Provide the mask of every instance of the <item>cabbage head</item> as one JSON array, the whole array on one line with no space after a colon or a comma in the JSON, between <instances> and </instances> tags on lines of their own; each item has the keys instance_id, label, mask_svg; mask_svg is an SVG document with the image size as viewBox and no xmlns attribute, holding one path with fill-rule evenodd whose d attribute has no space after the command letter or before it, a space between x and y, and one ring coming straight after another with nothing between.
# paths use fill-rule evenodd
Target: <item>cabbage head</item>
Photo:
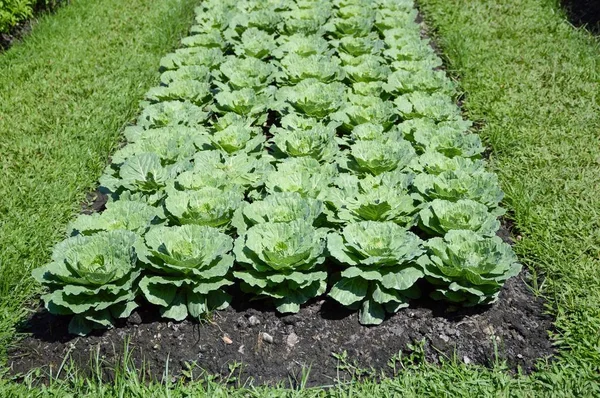
<instances>
[{"instance_id":1,"label":"cabbage head","mask_svg":"<svg viewBox=\"0 0 600 398\"><path fill-rule=\"evenodd\" d=\"M401 308L408 307L408 300L419 296L420 292L416 284L418 280L424 277L424 272L416 262L423 253L422 242L418 237L404 228L392 222L363 221L349 224L340 232L328 234L328 253L346 267L341 273L340 278L331 289L329 296L343 305L355 309L360 308L359 317L360 324L373 325L379 324L384 320L386 313L395 313Z\"/></svg>"},{"instance_id":2,"label":"cabbage head","mask_svg":"<svg viewBox=\"0 0 600 398\"><path fill-rule=\"evenodd\" d=\"M477 233L483 236L494 236L500 227L500 223L495 215L489 212L488 208L483 204L467 199L454 202L444 200L436 199L426 204L428 205L419 212L419 225L420 229L434 236L443 236L448 232L452 230L469 230Z\"/></svg>"},{"instance_id":3,"label":"cabbage head","mask_svg":"<svg viewBox=\"0 0 600 398\"><path fill-rule=\"evenodd\" d=\"M231 297L221 288L233 284L229 277L234 258L230 253L233 246L233 239L215 228L197 225L184 225L186 226L158 227L148 232L145 237L145 247L140 250L140 258L148 272L139 283L140 289L147 300L160 308L161 316L179 321L185 319L188 315L197 319L216 309L222 309L228 306Z\"/></svg>"},{"instance_id":4,"label":"cabbage head","mask_svg":"<svg viewBox=\"0 0 600 398\"><path fill-rule=\"evenodd\" d=\"M266 298L271 298L279 313L297 313L304 302L325 293L327 273L321 265L326 259L326 230L314 228L309 221L299 219L289 222L267 222L255 224L236 239L234 249L236 260L245 270L234 272L234 276L241 281L241 287L243 291Z\"/></svg>"},{"instance_id":5,"label":"cabbage head","mask_svg":"<svg viewBox=\"0 0 600 398\"><path fill-rule=\"evenodd\" d=\"M443 237L438 237L430 239L425 243L429 256L421 258L419 262L423 267L426 277L437 289L431 294L432 298L459 303L466 306L492 303L497 300L500 291L508 279L519 274L522 268L510 246L496 236L490 237L483 237L475 232L466 230L451 230Z\"/></svg>"},{"instance_id":6,"label":"cabbage head","mask_svg":"<svg viewBox=\"0 0 600 398\"><path fill-rule=\"evenodd\" d=\"M55 246L52 256L52 262L33 271L33 277L51 291L41 297L50 313L58 315L68 315L72 316L68 332L78 335L86 335L95 329L111 328L116 318L127 318L138 305L135 300L137 294L136 283L141 271L136 267L137 257L135 247L138 237L134 232L120 230L102 231L92 236L79 235L65 240Z\"/></svg>"}]
</instances>

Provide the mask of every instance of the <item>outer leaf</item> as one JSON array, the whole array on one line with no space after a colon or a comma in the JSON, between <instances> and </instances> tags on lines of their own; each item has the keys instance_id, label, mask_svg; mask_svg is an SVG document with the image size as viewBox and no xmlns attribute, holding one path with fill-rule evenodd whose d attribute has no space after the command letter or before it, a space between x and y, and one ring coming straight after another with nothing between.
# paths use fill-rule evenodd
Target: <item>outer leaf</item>
<instances>
[{"instance_id":1,"label":"outer leaf","mask_svg":"<svg viewBox=\"0 0 600 398\"><path fill-rule=\"evenodd\" d=\"M348 306L361 301L366 297L368 291L369 283L360 277L354 278L345 278L341 280L334 285L328 295L343 305Z\"/></svg>"}]
</instances>

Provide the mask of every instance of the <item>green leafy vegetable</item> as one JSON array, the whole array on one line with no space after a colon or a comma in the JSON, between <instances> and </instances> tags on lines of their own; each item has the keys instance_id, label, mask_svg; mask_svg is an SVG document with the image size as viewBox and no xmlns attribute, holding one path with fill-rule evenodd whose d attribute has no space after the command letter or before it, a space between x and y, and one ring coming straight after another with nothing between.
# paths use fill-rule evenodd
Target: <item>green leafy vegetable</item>
<instances>
[{"instance_id":1,"label":"green leafy vegetable","mask_svg":"<svg viewBox=\"0 0 600 398\"><path fill-rule=\"evenodd\" d=\"M470 173L460 170L455 171L445 171L437 175L421 174L417 175L414 181L414 187L428 199L443 199L451 201L457 201L461 199L468 199L476 201L485 205L497 215L502 214L502 212L497 206L504 196L500 188L497 175L493 173L483 172Z\"/></svg>"},{"instance_id":2,"label":"green leafy vegetable","mask_svg":"<svg viewBox=\"0 0 600 398\"><path fill-rule=\"evenodd\" d=\"M333 161L338 154L339 150L335 137L337 124L333 123L328 125L324 125L317 121L313 126L305 129L300 126L287 126L287 128L282 128L272 127L271 131L274 136L272 140L275 145L275 150L287 156L294 157L301 157L308 156L320 161ZM284 119L290 120L290 116L296 115L288 115Z\"/></svg>"},{"instance_id":3,"label":"green leafy vegetable","mask_svg":"<svg viewBox=\"0 0 600 398\"><path fill-rule=\"evenodd\" d=\"M340 165L345 169L361 174L366 173L377 175L387 171L400 170L408 166L416 155L415 150L409 142L404 140L390 140L380 139L372 141L358 141L350 146L350 150L347 157L339 160Z\"/></svg>"},{"instance_id":4,"label":"green leafy vegetable","mask_svg":"<svg viewBox=\"0 0 600 398\"><path fill-rule=\"evenodd\" d=\"M106 208L102 213L96 213L89 215L80 215L76 220L69 224L68 230L71 235L77 234L90 235L101 231L124 230L131 231L136 233L142 235L154 224L158 224L161 217L157 208L144 203L122 200L107 203Z\"/></svg>"},{"instance_id":5,"label":"green leafy vegetable","mask_svg":"<svg viewBox=\"0 0 600 398\"><path fill-rule=\"evenodd\" d=\"M36 280L49 288L51 292L42 296L48 310L55 315L74 315L68 327L71 334L86 335L94 329L111 328L116 318L126 318L137 306L134 300L136 296L135 282L141 273L136 267L136 254L134 246L138 238L133 232L118 230L106 232L99 232L92 236L74 236L60 243L53 249L52 262L33 271L33 275Z\"/></svg>"},{"instance_id":6,"label":"green leafy vegetable","mask_svg":"<svg viewBox=\"0 0 600 398\"><path fill-rule=\"evenodd\" d=\"M325 292L327 273L318 266L325 261L326 230L314 228L307 220L295 220L288 223L282 222L278 223L268 222L256 224L250 228L236 240L234 250L236 261L245 267L244 271L234 272L234 276L241 281L241 286L244 291L258 295L272 298L277 310L283 313L298 312L302 303Z\"/></svg>"},{"instance_id":7,"label":"green leafy vegetable","mask_svg":"<svg viewBox=\"0 0 600 398\"><path fill-rule=\"evenodd\" d=\"M395 313L401 308L408 306L408 299L417 297L421 294L415 283L424 276L423 270L415 262L423 252L421 240L412 233L392 222L381 222L366 221L347 225L341 233L332 233L328 235L327 247L332 256L347 267L341 274L341 278L330 291L329 296L344 305L351 307L360 306L359 321L363 324L380 324L384 319L386 312Z\"/></svg>"},{"instance_id":8,"label":"green leafy vegetable","mask_svg":"<svg viewBox=\"0 0 600 398\"><path fill-rule=\"evenodd\" d=\"M187 101L183 102L179 101L167 101L150 105L145 108L138 119L138 125L146 129L156 128L170 126L183 126L194 127L201 126L208 118L209 114L201 108Z\"/></svg>"},{"instance_id":9,"label":"green leafy vegetable","mask_svg":"<svg viewBox=\"0 0 600 398\"><path fill-rule=\"evenodd\" d=\"M178 80L166 86L155 87L150 89L146 94L146 98L152 102L158 102L175 100L188 101L195 105L202 106L209 102L212 97L210 86L208 83L191 80Z\"/></svg>"},{"instance_id":10,"label":"green leafy vegetable","mask_svg":"<svg viewBox=\"0 0 600 398\"><path fill-rule=\"evenodd\" d=\"M233 223L239 234L245 233L248 228L256 224L268 222L290 222L299 219L304 220L313 225L317 224L317 220L322 213L323 202L315 199L305 198L295 192L281 192L268 195L262 200L248 204L237 209L233 219Z\"/></svg>"},{"instance_id":11,"label":"green leafy vegetable","mask_svg":"<svg viewBox=\"0 0 600 398\"><path fill-rule=\"evenodd\" d=\"M233 239L211 227L195 225L186 225L179 227L159 227L149 231L145 238L146 248L141 251L140 259L151 273L143 277L139 284L141 291L149 302L160 307L161 316L180 321L189 316L197 319L211 311L228 307L230 296L221 289L234 283L227 277L235 259L230 253L233 246Z\"/></svg>"},{"instance_id":12,"label":"green leafy vegetable","mask_svg":"<svg viewBox=\"0 0 600 398\"><path fill-rule=\"evenodd\" d=\"M423 267L428 280L438 287L432 295L433 298L460 303L467 306L492 303L497 300L501 288L509 278L518 274L522 268L510 246L497 237L485 238L473 231L459 230L449 231L443 238L432 238L426 243L430 256L421 258L420 262Z\"/></svg>"},{"instance_id":13,"label":"green leafy vegetable","mask_svg":"<svg viewBox=\"0 0 600 398\"><path fill-rule=\"evenodd\" d=\"M273 91L266 89L258 93L253 88L243 88L243 89L231 91L227 90L219 92L215 97L216 101L216 111L221 112L233 112L245 116L255 116L266 113L274 104L272 99Z\"/></svg>"},{"instance_id":14,"label":"green leafy vegetable","mask_svg":"<svg viewBox=\"0 0 600 398\"><path fill-rule=\"evenodd\" d=\"M316 54L311 55L290 54L283 57L280 62L283 72L285 76L283 80L294 84L306 79L315 79L325 83L336 81L343 80L344 76L344 71L340 65L340 59L327 55Z\"/></svg>"},{"instance_id":15,"label":"green leafy vegetable","mask_svg":"<svg viewBox=\"0 0 600 398\"><path fill-rule=\"evenodd\" d=\"M295 86L291 87L289 86L280 88L277 93L277 98L288 103L295 109L310 117L323 118L338 110L344 104L345 92L346 88L344 84L337 82L326 84L314 79L308 79L302 81Z\"/></svg>"},{"instance_id":16,"label":"green leafy vegetable","mask_svg":"<svg viewBox=\"0 0 600 398\"><path fill-rule=\"evenodd\" d=\"M430 94L422 92L412 92L398 97L393 101L396 106L398 114L404 119L423 118L428 118L437 121L441 121L457 119L461 118L460 112L458 108L452 101L450 97L442 93L436 93Z\"/></svg>"},{"instance_id":17,"label":"green leafy vegetable","mask_svg":"<svg viewBox=\"0 0 600 398\"><path fill-rule=\"evenodd\" d=\"M305 57L313 55L323 55L330 56L333 52L328 43L323 37L316 35L311 35L295 34L288 36L282 36L279 38L280 44L278 48L272 54L277 58L282 58L287 54L294 54Z\"/></svg>"},{"instance_id":18,"label":"green leafy vegetable","mask_svg":"<svg viewBox=\"0 0 600 398\"><path fill-rule=\"evenodd\" d=\"M174 70L186 66L205 66L212 69L219 65L223 60L223 52L218 48L194 47L177 49L175 53L171 53L162 58L160 62L161 68L165 70Z\"/></svg>"},{"instance_id":19,"label":"green leafy vegetable","mask_svg":"<svg viewBox=\"0 0 600 398\"><path fill-rule=\"evenodd\" d=\"M250 28L245 30L241 36L240 41L234 48L236 55L240 56L255 57L253 58L263 59L271 55L273 51L278 47L273 35L256 28Z\"/></svg>"},{"instance_id":20,"label":"green leafy vegetable","mask_svg":"<svg viewBox=\"0 0 600 398\"><path fill-rule=\"evenodd\" d=\"M486 206L477 202L470 200L459 200L455 202L436 199L429 203L428 206L421 210L419 214L419 225L421 229L432 235L443 235L452 230L468 230L473 231L483 236L494 236L499 228L500 224L495 215L491 214Z\"/></svg>"},{"instance_id":21,"label":"green leafy vegetable","mask_svg":"<svg viewBox=\"0 0 600 398\"><path fill-rule=\"evenodd\" d=\"M194 190L179 191L174 189L169 189L165 201L165 209L179 224L195 224L221 228L226 229L229 225L233 216L234 211L242 205L243 196L240 192L235 190L223 191L217 188L211 187L205 187Z\"/></svg>"},{"instance_id":22,"label":"green leafy vegetable","mask_svg":"<svg viewBox=\"0 0 600 398\"><path fill-rule=\"evenodd\" d=\"M284 192L296 192L305 197L317 198L322 191L328 186L331 180L337 173L335 166L327 164L322 166L316 159L303 157L301 158L290 158L278 164L277 171L269 174L265 183L266 188L269 193Z\"/></svg>"},{"instance_id":23,"label":"green leafy vegetable","mask_svg":"<svg viewBox=\"0 0 600 398\"><path fill-rule=\"evenodd\" d=\"M331 212L330 221L337 223L341 222L362 221L392 221L407 228L415 224L417 208L415 200L409 193L413 175L394 172L390 174L386 173L376 176L367 176L362 180L356 176L348 174L342 174L334 180L334 186L325 191L321 196Z\"/></svg>"},{"instance_id":24,"label":"green leafy vegetable","mask_svg":"<svg viewBox=\"0 0 600 398\"><path fill-rule=\"evenodd\" d=\"M230 56L219 68L223 77L222 81L226 82L235 90L246 88L251 88L257 91L267 86L273 81L275 69L273 65L255 58L239 58Z\"/></svg>"}]
</instances>

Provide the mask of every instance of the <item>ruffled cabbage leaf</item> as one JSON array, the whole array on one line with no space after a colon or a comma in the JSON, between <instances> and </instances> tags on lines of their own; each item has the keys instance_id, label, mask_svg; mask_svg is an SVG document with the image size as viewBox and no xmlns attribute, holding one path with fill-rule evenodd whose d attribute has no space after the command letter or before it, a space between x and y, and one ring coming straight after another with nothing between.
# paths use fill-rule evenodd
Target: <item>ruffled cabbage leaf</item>
<instances>
[{"instance_id":1,"label":"ruffled cabbage leaf","mask_svg":"<svg viewBox=\"0 0 600 398\"><path fill-rule=\"evenodd\" d=\"M233 190L223 191L218 188L210 187L204 187L194 190L189 190L181 191L174 189L168 189L165 201L165 208L168 215L172 217L175 222L182 225L187 224L192 224L208 226L226 230L229 226L235 210L241 206L244 198L243 194L237 190Z\"/></svg>"},{"instance_id":2,"label":"ruffled cabbage leaf","mask_svg":"<svg viewBox=\"0 0 600 398\"><path fill-rule=\"evenodd\" d=\"M451 230L443 237L430 238L425 244L428 250L429 256L421 258L419 262L423 267L427 280L436 286L436 290L431 294L432 298L458 303L467 306L492 303L497 300L500 291L505 283L509 278L517 275L523 269L511 247L496 236L490 237L483 237L475 232L466 230Z\"/></svg>"},{"instance_id":3,"label":"ruffled cabbage leaf","mask_svg":"<svg viewBox=\"0 0 600 398\"><path fill-rule=\"evenodd\" d=\"M310 299L325 293L327 274L320 265L325 261L326 230L314 228L307 220L295 220L290 222L265 222L254 225L236 239L234 249L237 262L244 267L243 271L234 271L234 277L241 281L241 287L243 291L267 298L271 298L275 305L278 312L285 313L294 313L299 311L301 305Z\"/></svg>"},{"instance_id":4,"label":"ruffled cabbage leaf","mask_svg":"<svg viewBox=\"0 0 600 398\"><path fill-rule=\"evenodd\" d=\"M145 129L157 128L171 126L201 127L207 120L210 114L202 108L187 101L166 101L146 106L138 118L137 124Z\"/></svg>"},{"instance_id":5,"label":"ruffled cabbage leaf","mask_svg":"<svg viewBox=\"0 0 600 398\"><path fill-rule=\"evenodd\" d=\"M282 58L279 64L282 69L283 74L280 80L287 83L295 84L306 79L315 79L324 83L328 83L334 81L341 81L345 78L344 70L340 65L340 60L336 57L318 54L310 55L288 54Z\"/></svg>"},{"instance_id":6,"label":"ruffled cabbage leaf","mask_svg":"<svg viewBox=\"0 0 600 398\"><path fill-rule=\"evenodd\" d=\"M267 192L272 194L278 192L296 192L304 197L317 198L322 191L326 188L337 174L337 170L334 164L321 164L313 158L302 157L300 158L288 158L277 165L277 170L268 174L265 183Z\"/></svg>"},{"instance_id":7,"label":"ruffled cabbage leaf","mask_svg":"<svg viewBox=\"0 0 600 398\"><path fill-rule=\"evenodd\" d=\"M145 237L145 247L140 250L140 258L149 273L144 276L139 284L141 292L150 303L158 306L163 317L181 321L189 316L198 319L212 311L226 308L229 304L231 296L222 289L233 284L230 277L230 270L235 259L231 253L234 239L214 228L197 225L184 225L186 226L158 227L148 232Z\"/></svg>"},{"instance_id":8,"label":"ruffled cabbage leaf","mask_svg":"<svg viewBox=\"0 0 600 398\"><path fill-rule=\"evenodd\" d=\"M470 200L460 200L453 202L445 200L436 199L426 204L428 205L419 212L419 228L433 236L443 236L448 232L452 230L469 230L477 233L483 236L494 236L500 227L500 223L496 216L490 212L486 205Z\"/></svg>"},{"instance_id":9,"label":"ruffled cabbage leaf","mask_svg":"<svg viewBox=\"0 0 600 398\"><path fill-rule=\"evenodd\" d=\"M94 213L89 215L83 214L69 224L67 230L70 235L82 234L83 235L91 235L101 231L126 230L142 235L151 227L160 223L164 217L160 210L153 206L139 202L122 200L107 202L106 209L101 213Z\"/></svg>"},{"instance_id":10,"label":"ruffled cabbage leaf","mask_svg":"<svg viewBox=\"0 0 600 398\"><path fill-rule=\"evenodd\" d=\"M294 86L289 86L281 87L277 93L277 99L289 103L295 110L304 114L310 117L320 118L324 118L337 111L344 103L346 86L342 83L338 82L334 82L327 84L314 79L306 79Z\"/></svg>"},{"instance_id":11,"label":"ruffled cabbage leaf","mask_svg":"<svg viewBox=\"0 0 600 398\"><path fill-rule=\"evenodd\" d=\"M78 235L67 239L55 246L52 256L52 262L33 271L33 277L41 284L48 287L50 292L41 297L50 313L58 315L73 315L69 325L69 334L85 335L96 329L112 328L116 318L127 318L138 305L135 300L137 294L136 283L141 271L136 266L137 256L134 247L138 238L134 232L119 230L103 231L91 236Z\"/></svg>"},{"instance_id":12,"label":"ruffled cabbage leaf","mask_svg":"<svg viewBox=\"0 0 600 398\"><path fill-rule=\"evenodd\" d=\"M244 234L249 227L260 223L271 222L275 223L280 222L291 222L298 219L308 221L312 226L317 226L320 222L323 209L323 203L319 200L303 197L296 192L280 192L268 195L262 200L247 204L237 209L234 215L232 223L237 230L237 234Z\"/></svg>"},{"instance_id":13,"label":"ruffled cabbage leaf","mask_svg":"<svg viewBox=\"0 0 600 398\"><path fill-rule=\"evenodd\" d=\"M397 172L379 174L379 176L367 176L361 179L354 175L344 173L334 180L334 185L325 191L320 197L326 203L329 221L338 224L359 221L391 221L408 228L416 223L417 203L414 197L410 195L409 189L414 175Z\"/></svg>"},{"instance_id":14,"label":"ruffled cabbage leaf","mask_svg":"<svg viewBox=\"0 0 600 398\"><path fill-rule=\"evenodd\" d=\"M230 56L219 66L220 74L220 79L223 83L227 83L233 90L238 90L248 88L258 91L269 85L273 80L275 76L275 67L270 63L262 61L256 58L241 58Z\"/></svg>"},{"instance_id":15,"label":"ruffled cabbage leaf","mask_svg":"<svg viewBox=\"0 0 600 398\"><path fill-rule=\"evenodd\" d=\"M256 28L249 28L242 33L238 43L234 46L234 50L237 56L242 56L251 57L259 59L263 59L271 55L278 46L274 37L270 34Z\"/></svg>"},{"instance_id":16,"label":"ruffled cabbage leaf","mask_svg":"<svg viewBox=\"0 0 600 398\"><path fill-rule=\"evenodd\" d=\"M362 325L377 325L383 321L386 313L395 313L400 309L408 306L408 299L419 297L420 292L416 284L418 280L424 277L424 272L416 262L423 253L422 242L418 237L404 228L392 222L363 221L349 224L339 233L329 233L327 245L330 255L347 267L341 273L340 278L331 289L329 296L343 305L355 309L360 308L359 320Z\"/></svg>"}]
</instances>

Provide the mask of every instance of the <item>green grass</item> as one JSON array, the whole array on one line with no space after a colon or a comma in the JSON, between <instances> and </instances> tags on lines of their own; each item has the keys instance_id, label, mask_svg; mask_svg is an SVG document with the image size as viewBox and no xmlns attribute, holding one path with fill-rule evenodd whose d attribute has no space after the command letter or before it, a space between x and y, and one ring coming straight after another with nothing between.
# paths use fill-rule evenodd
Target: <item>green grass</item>
<instances>
[{"instance_id":1,"label":"green grass","mask_svg":"<svg viewBox=\"0 0 600 398\"><path fill-rule=\"evenodd\" d=\"M81 0L62 8L54 15L44 16L27 38L0 56L0 349L5 348L14 337L14 326L33 303L26 304L37 290L30 277L30 270L47 262L52 246L65 236L65 225L78 212L87 192L93 189L111 153L119 141L121 128L138 112L137 104L144 92L158 81L158 64L161 57L178 45L178 40L190 26L197 0L102 0Z\"/></svg>"},{"instance_id":2,"label":"green grass","mask_svg":"<svg viewBox=\"0 0 600 398\"><path fill-rule=\"evenodd\" d=\"M403 360L397 377L378 384L354 378L356 382L323 390L290 391L279 388L251 388L232 390L209 380L184 385L148 384L138 379L134 370L121 370L114 383L106 384L71 373L45 390L30 390L27 384L20 385L0 379L0 396L64 396L68 390L75 396L212 396L365 396L506 397L510 396L587 397L600 396L600 120L600 46L596 38L567 24L555 0L423 0L419 1L429 25L435 28L451 72L460 78L469 119L482 123L481 135L493 150L490 167L500 175L507 196L506 204L522 238L515 247L525 264L544 281L536 289L548 299L549 311L556 316L555 340L559 349L555 362L541 363L539 371L530 376L510 376L500 363L493 369L464 365L453 359L438 367L419 361ZM0 79L0 103L20 103L0 110L0 131L10 139L2 140L0 190L2 229L1 307L4 312L0 331L20 317L22 304L34 292L27 276L30 268L46 260L49 247L62 236L64 223L73 215L84 192L92 186L117 138L119 127L132 115L136 100L147 82L123 84L96 83L93 78L69 90L79 94L65 94L65 80L58 84L48 77L65 78L46 69L50 59L41 60L41 27L31 42L0 58L0 71L29 62L38 68L9 69L9 77ZM135 4L105 1L106 8L117 15ZM158 36L136 26L135 38L143 44ZM113 44L103 57L118 53L123 35L114 35ZM113 68L131 68L132 79L145 70L141 65L118 65ZM93 74L93 69L65 61L65 68ZM94 64L105 58L82 56L81 62ZM65 36L71 33L72 25L60 32ZM151 55L147 62L156 64L157 55ZM66 18L66 9L55 18ZM76 21L81 12L70 16Z\"/></svg>"}]
</instances>

